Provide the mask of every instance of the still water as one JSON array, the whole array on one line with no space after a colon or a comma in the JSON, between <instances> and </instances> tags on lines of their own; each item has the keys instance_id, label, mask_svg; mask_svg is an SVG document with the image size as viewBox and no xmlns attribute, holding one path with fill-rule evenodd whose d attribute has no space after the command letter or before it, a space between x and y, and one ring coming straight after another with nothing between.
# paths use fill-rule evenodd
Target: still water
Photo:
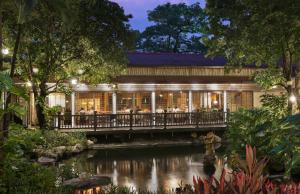
<instances>
[{"instance_id":1,"label":"still water","mask_svg":"<svg viewBox=\"0 0 300 194\"><path fill-rule=\"evenodd\" d=\"M77 170L82 173L86 173L109 176L112 180L114 185L125 186L135 190L147 190L155 192L160 189L173 190L181 184L192 184L193 176L207 177L203 171L203 160L205 151L201 148L197 147L171 147L169 148L157 148L139 149L121 150L99 151L90 151L70 159L64 162L70 164ZM220 176L223 163L221 157L218 157L215 164L216 168L215 177Z\"/></svg>"}]
</instances>

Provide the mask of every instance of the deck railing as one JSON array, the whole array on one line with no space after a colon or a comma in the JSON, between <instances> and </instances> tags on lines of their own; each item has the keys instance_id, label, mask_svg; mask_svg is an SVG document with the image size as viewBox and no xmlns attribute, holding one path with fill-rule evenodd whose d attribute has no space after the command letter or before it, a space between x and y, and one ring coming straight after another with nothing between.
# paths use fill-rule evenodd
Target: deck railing
<instances>
[{"instance_id":1,"label":"deck railing","mask_svg":"<svg viewBox=\"0 0 300 194\"><path fill-rule=\"evenodd\" d=\"M95 111L94 114L85 114L67 115L59 114L51 116L50 124L52 128L57 129L93 129L95 130L103 128L126 128L130 129L146 127L166 128L172 126L192 126L199 127L203 126L220 125L225 125L227 118L227 113L223 112L200 112L178 113L169 113L165 111L164 113L133 113L133 110L129 113L111 114L100 114Z\"/></svg>"}]
</instances>

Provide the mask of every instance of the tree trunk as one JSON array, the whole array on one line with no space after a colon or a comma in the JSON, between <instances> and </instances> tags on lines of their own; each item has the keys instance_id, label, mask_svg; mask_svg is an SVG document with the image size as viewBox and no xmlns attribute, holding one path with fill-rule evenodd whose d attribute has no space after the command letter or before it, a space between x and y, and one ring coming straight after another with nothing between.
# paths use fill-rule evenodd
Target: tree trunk
<instances>
[{"instance_id":1,"label":"tree trunk","mask_svg":"<svg viewBox=\"0 0 300 194\"><path fill-rule=\"evenodd\" d=\"M47 87L45 82L42 82L39 86L39 88L40 92L38 93L35 86L34 92L34 96L36 103L36 112L38 120L38 123L41 130L49 129L48 128L48 122L45 113L45 102L47 94Z\"/></svg>"}]
</instances>

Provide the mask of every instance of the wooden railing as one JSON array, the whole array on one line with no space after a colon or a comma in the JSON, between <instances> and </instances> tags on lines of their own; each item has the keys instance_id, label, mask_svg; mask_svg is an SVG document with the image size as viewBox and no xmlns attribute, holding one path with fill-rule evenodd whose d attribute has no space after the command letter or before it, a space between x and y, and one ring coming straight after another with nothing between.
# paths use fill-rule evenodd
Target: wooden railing
<instances>
[{"instance_id":1,"label":"wooden railing","mask_svg":"<svg viewBox=\"0 0 300 194\"><path fill-rule=\"evenodd\" d=\"M105 128L127 128L131 130L135 128L150 127L162 128L166 129L167 127L174 126L192 126L197 127L213 125L225 125L226 121L227 113L223 112L201 112L179 113L169 113L165 111L164 113L133 113L133 110L129 113L115 114L100 114L95 111L94 114L77 115L67 115L59 114L51 116L50 124L52 128L57 129L93 129L95 130Z\"/></svg>"}]
</instances>

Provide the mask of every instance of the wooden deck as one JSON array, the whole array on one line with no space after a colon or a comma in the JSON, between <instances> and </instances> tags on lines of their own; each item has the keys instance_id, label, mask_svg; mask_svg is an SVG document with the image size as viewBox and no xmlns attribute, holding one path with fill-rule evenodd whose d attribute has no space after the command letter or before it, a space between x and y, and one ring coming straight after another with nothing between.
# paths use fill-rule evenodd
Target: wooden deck
<instances>
[{"instance_id":1,"label":"wooden deck","mask_svg":"<svg viewBox=\"0 0 300 194\"><path fill-rule=\"evenodd\" d=\"M89 115L54 115L51 121L53 129L68 133L73 132L84 132L90 135L128 134L140 134L163 133L172 133L195 132L218 131L224 131L227 125L226 121L227 117L227 113L221 112L204 112L182 113L147 113L141 114L137 113L123 114L98 114L96 113Z\"/></svg>"}]
</instances>

